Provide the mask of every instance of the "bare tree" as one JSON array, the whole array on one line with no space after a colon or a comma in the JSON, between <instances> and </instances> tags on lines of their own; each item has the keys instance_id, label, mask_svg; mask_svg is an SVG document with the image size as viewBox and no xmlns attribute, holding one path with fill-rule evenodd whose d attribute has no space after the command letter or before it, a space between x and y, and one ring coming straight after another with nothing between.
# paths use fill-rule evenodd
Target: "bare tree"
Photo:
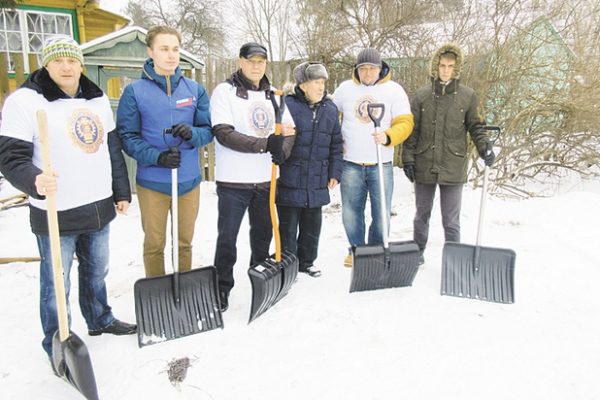
<instances>
[{"instance_id":1,"label":"bare tree","mask_svg":"<svg viewBox=\"0 0 600 400\"><path fill-rule=\"evenodd\" d=\"M271 59L277 61L285 61L289 48L288 44L290 32L289 27L291 21L292 7L290 7L290 2L283 0L233 0L234 7L240 14L245 16L245 25L240 26L242 33L246 40L254 40L259 42L267 47Z\"/></svg>"},{"instance_id":2,"label":"bare tree","mask_svg":"<svg viewBox=\"0 0 600 400\"><path fill-rule=\"evenodd\" d=\"M219 2L215 0L129 0L124 12L129 15L136 24L146 28L156 25L165 25L176 28L182 33L183 40L182 47L191 52L204 57L210 54L220 54L224 51L225 35L221 15L219 11Z\"/></svg>"}]
</instances>

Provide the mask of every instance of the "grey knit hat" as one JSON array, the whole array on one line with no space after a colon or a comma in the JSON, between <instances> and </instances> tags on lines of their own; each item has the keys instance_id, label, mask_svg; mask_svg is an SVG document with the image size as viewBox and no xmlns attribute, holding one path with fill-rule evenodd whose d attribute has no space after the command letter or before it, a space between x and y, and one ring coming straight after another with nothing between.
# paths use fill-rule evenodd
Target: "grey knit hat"
<instances>
[{"instance_id":1,"label":"grey knit hat","mask_svg":"<svg viewBox=\"0 0 600 400\"><path fill-rule=\"evenodd\" d=\"M300 84L309 81L320 79L328 80L328 73L326 68L324 64L317 62L303 62L294 68L293 73L296 84Z\"/></svg>"},{"instance_id":2,"label":"grey knit hat","mask_svg":"<svg viewBox=\"0 0 600 400\"><path fill-rule=\"evenodd\" d=\"M381 61L381 57L379 53L376 49L372 48L364 48L357 56L356 63L356 67L363 65L371 65L381 67L382 65Z\"/></svg>"}]
</instances>

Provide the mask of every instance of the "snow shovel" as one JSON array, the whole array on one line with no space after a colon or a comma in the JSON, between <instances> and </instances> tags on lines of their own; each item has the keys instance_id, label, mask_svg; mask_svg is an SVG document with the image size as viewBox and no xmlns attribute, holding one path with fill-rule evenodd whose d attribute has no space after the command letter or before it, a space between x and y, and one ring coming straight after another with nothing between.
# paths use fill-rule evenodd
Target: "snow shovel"
<instances>
[{"instance_id":1,"label":"snow shovel","mask_svg":"<svg viewBox=\"0 0 600 400\"><path fill-rule=\"evenodd\" d=\"M249 323L260 316L287 294L297 277L299 264L297 256L287 250L281 252L281 243L275 206L276 183L277 173L277 165L272 162L269 204L270 208L270 214L275 240L276 249L275 254L263 262L249 268L248 273L252 287L252 300ZM282 118L285 108L284 97L282 91L272 92L270 97L275 111L275 134L280 136ZM280 96L279 105L275 98L276 94Z\"/></svg>"},{"instance_id":2,"label":"snow shovel","mask_svg":"<svg viewBox=\"0 0 600 400\"><path fill-rule=\"evenodd\" d=\"M82 394L86 399L95 400L99 398L91 359L87 347L79 336L69 330L67 304L64 283L64 271L62 262L56 198L54 194L46 195L47 214L54 283L59 329L54 334L52 340L52 365L56 374L66 380ZM49 174L52 170L48 134L47 116L45 111L37 110L37 116L42 152L43 171Z\"/></svg>"},{"instance_id":3,"label":"snow shovel","mask_svg":"<svg viewBox=\"0 0 600 400\"><path fill-rule=\"evenodd\" d=\"M171 187L171 217L172 255L173 273L157 277L143 278L136 281L134 285L134 292L136 319L138 327L138 346L142 347L223 327L223 322L219 304L217 285L217 272L214 266L203 267L180 273L179 269L178 232L178 169L171 169L172 182ZM175 151L177 147L171 147L171 151Z\"/></svg>"},{"instance_id":4,"label":"snow shovel","mask_svg":"<svg viewBox=\"0 0 600 400\"><path fill-rule=\"evenodd\" d=\"M446 242L443 249L442 268L441 294L500 303L514 303L514 273L516 254L513 250L509 249L486 247L480 245L481 243L489 169L487 164L484 169L484 176L480 206L477 235L475 246L452 242ZM499 131L499 127L493 126L488 126L483 129Z\"/></svg>"},{"instance_id":5,"label":"snow shovel","mask_svg":"<svg viewBox=\"0 0 600 400\"><path fill-rule=\"evenodd\" d=\"M389 288L411 286L418 269L419 255L419 246L413 241L388 242L387 209L386 205L382 158L380 145L376 145L380 193L380 206L381 212L383 245L369 245L357 246L353 248L353 265L350 292L382 289ZM377 133L385 111L385 105L381 103L372 103L367 106L368 114L374 124Z\"/></svg>"}]
</instances>

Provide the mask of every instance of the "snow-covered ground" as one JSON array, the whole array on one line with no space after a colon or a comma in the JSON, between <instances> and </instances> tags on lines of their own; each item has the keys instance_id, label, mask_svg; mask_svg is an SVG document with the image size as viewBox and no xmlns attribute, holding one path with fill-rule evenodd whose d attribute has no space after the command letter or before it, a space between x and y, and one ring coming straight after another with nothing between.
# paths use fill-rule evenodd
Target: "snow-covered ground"
<instances>
[{"instance_id":1,"label":"snow-covered ground","mask_svg":"<svg viewBox=\"0 0 600 400\"><path fill-rule=\"evenodd\" d=\"M443 235L436 200L425 264L420 269L412 287L348 294L351 270L341 266L347 245L341 221L338 190L334 192L333 205L326 208L318 264L324 275L316 279L301 274L288 295L251 325L247 325L252 290L245 270L249 254L247 222L243 225L238 241L239 261L235 271L236 285L230 297L230 308L224 315L225 328L139 349L136 337L89 336L76 302L76 286L72 289L73 331L83 338L90 352L101 399L211 399L215 400L336 399L502 399L600 399L600 387L594 377L600 375L600 243L598 238L600 190L578 187L573 191L552 197L517 201L488 198L482 244L516 251L516 304L507 305L440 296L441 258ZM74 388L54 376L40 344L42 336L38 312L38 263L0 264L0 298L2 321L0 333L0 399L81 399ZM144 275L141 256L142 233L136 200L127 216L118 217L111 226L111 269L108 279L110 301L117 318L134 322L133 283ZM35 240L29 229L27 207L0 212L0 257L37 256ZM213 260L217 221L215 185L202 183L201 206L194 243L194 266L210 265ZM391 240L411 239L414 205L411 187L397 168ZM474 244L481 191L464 188L462 222L463 242ZM194 359L180 390L170 384L166 371L171 360L183 357ZM0 197L10 194L5 184Z\"/></svg>"}]
</instances>

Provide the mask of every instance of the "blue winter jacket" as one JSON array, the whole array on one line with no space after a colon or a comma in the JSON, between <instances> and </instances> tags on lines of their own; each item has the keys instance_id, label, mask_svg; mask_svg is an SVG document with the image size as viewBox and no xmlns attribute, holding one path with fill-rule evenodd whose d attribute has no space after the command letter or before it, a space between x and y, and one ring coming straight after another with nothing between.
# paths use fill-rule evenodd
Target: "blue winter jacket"
<instances>
[{"instance_id":1,"label":"blue winter jacket","mask_svg":"<svg viewBox=\"0 0 600 400\"><path fill-rule=\"evenodd\" d=\"M170 134L163 135L164 130L183 122L192 127L192 139L178 145L181 152L181 165L178 169L178 194L182 195L195 188L201 182L198 149L213 140L209 110L209 98L204 87L196 82L183 76L179 67L168 78L155 72L152 58L145 61L141 78L126 87L120 100L117 112L117 129L121 137L125 152L137 161L136 182L141 186L167 194L171 194L171 170L157 165L158 159L161 152L179 143L179 138L174 139Z\"/></svg>"},{"instance_id":2,"label":"blue winter jacket","mask_svg":"<svg viewBox=\"0 0 600 400\"><path fill-rule=\"evenodd\" d=\"M338 115L338 110L334 103L325 96L321 101L313 106L309 105L301 89L296 86L294 94L286 97L286 104L293 118L296 128L296 135L295 142L289 157L280 167L280 175L277 188L277 204L283 206L307 208L314 208L323 206L330 202L328 183L331 178L341 181L343 157L343 140Z\"/></svg>"}]
</instances>

